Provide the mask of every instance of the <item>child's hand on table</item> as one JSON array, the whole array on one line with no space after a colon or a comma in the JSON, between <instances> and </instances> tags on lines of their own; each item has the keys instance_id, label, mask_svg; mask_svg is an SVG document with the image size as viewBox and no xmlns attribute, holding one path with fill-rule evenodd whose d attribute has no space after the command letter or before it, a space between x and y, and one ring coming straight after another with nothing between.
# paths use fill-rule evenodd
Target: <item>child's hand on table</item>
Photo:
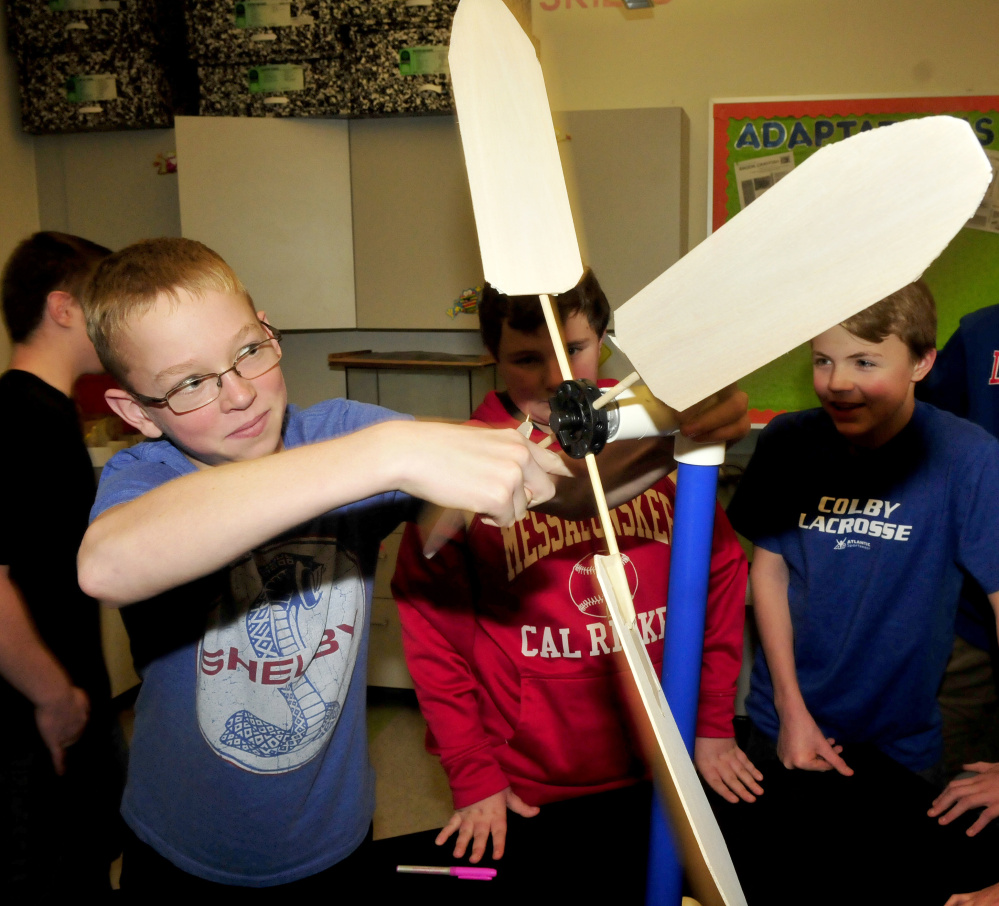
<instances>
[{"instance_id":1,"label":"child's hand on table","mask_svg":"<svg viewBox=\"0 0 999 906\"><path fill-rule=\"evenodd\" d=\"M538 807L528 805L508 787L503 790L469 806L457 810L448 823L440 832L435 841L437 845L443 845L454 832L458 830L453 857L462 858L471 839L472 845L469 863L477 863L484 855L488 839L492 834L493 844L492 859L501 859L505 849L506 823L507 808L524 817L532 817L540 811Z\"/></svg>"},{"instance_id":2,"label":"child's hand on table","mask_svg":"<svg viewBox=\"0 0 999 906\"><path fill-rule=\"evenodd\" d=\"M758 784L763 778L762 774L738 746L733 738L719 738L695 737L694 763L699 773L712 789L730 803L737 803L740 799L746 802L756 802L756 796L763 794L763 788Z\"/></svg>"},{"instance_id":3,"label":"child's hand on table","mask_svg":"<svg viewBox=\"0 0 999 906\"><path fill-rule=\"evenodd\" d=\"M968 836L974 836L999 814L999 764L984 762L963 765L964 770L974 772L976 776L952 780L945 789L934 801L928 812L929 817L938 817L941 825L949 824L967 810L982 807L982 812L966 832Z\"/></svg>"},{"instance_id":4,"label":"child's hand on table","mask_svg":"<svg viewBox=\"0 0 999 906\"><path fill-rule=\"evenodd\" d=\"M853 771L840 756L842 746L836 744L833 737L826 738L808 711L804 708L789 715L782 714L777 747L778 758L786 768L816 771L828 771L834 769L845 776L852 776Z\"/></svg>"}]
</instances>

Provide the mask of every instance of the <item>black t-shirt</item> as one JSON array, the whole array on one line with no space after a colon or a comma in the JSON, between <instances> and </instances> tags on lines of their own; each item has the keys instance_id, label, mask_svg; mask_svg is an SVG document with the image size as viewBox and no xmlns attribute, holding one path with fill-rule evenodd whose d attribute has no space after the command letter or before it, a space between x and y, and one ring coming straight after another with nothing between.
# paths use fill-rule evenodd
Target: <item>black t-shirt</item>
<instances>
[{"instance_id":1,"label":"black t-shirt","mask_svg":"<svg viewBox=\"0 0 999 906\"><path fill-rule=\"evenodd\" d=\"M0 376L0 409L5 427L4 442L0 447L0 479L3 483L4 504L0 521L0 564L8 566L11 580L18 586L41 635L77 685L86 690L94 705L109 700L109 685L101 650L98 603L81 592L77 581L76 556L87 525L95 493L93 470L81 433L74 404L67 396L31 373L12 369ZM28 701L0 678L0 705L8 716L13 709L32 710Z\"/></svg>"}]
</instances>

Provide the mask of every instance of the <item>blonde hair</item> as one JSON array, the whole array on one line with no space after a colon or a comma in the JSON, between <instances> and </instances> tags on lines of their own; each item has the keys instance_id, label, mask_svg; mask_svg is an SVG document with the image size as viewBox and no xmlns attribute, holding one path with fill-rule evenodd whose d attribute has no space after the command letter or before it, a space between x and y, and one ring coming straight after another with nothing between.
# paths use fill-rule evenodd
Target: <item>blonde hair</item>
<instances>
[{"instance_id":1,"label":"blonde hair","mask_svg":"<svg viewBox=\"0 0 999 906\"><path fill-rule=\"evenodd\" d=\"M935 304L932 294L923 280L918 280L895 292L849 319L840 323L847 331L868 342L882 342L890 335L895 335L906 344L914 361L921 359L936 346L937 320Z\"/></svg>"},{"instance_id":2,"label":"blonde hair","mask_svg":"<svg viewBox=\"0 0 999 906\"><path fill-rule=\"evenodd\" d=\"M148 312L162 294L176 302L180 301L179 292L183 291L196 298L212 292L243 296L253 311L252 300L236 274L219 255L201 243L190 239L165 237L135 243L105 258L96 269L83 295L81 302L86 318L88 334L106 370L127 389L128 364L122 356L122 337L129 321Z\"/></svg>"}]
</instances>

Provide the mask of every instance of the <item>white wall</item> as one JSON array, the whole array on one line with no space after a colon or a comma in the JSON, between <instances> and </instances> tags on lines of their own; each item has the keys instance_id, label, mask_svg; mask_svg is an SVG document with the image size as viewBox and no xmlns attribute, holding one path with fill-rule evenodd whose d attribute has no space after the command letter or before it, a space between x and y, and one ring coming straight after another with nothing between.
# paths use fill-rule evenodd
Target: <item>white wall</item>
<instances>
[{"instance_id":1,"label":"white wall","mask_svg":"<svg viewBox=\"0 0 999 906\"><path fill-rule=\"evenodd\" d=\"M569 110L680 105L690 117L690 174L689 235L691 248L706 236L709 121L708 104L710 98L819 95L960 95L999 94L999 72L993 51L999 42L999 3L994 0L784 0L671 0L648 11L632 13L605 5L609 0L532 0L533 30L539 41L552 108Z\"/></svg>"},{"instance_id":2,"label":"white wall","mask_svg":"<svg viewBox=\"0 0 999 906\"><path fill-rule=\"evenodd\" d=\"M0 54L0 262L4 262L20 239L39 229L39 220L33 140L21 131L17 82L13 62L6 50L7 39L5 14L0 7L0 47L5 48ZM0 329L0 371L6 368L9 357L9 341L5 330Z\"/></svg>"}]
</instances>

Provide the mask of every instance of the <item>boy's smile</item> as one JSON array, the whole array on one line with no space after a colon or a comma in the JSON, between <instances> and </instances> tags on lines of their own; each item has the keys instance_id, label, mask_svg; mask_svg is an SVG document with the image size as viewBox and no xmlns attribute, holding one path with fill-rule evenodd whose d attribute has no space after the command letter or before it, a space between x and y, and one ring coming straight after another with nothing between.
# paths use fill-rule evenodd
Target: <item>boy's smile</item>
<instances>
[{"instance_id":1,"label":"boy's smile","mask_svg":"<svg viewBox=\"0 0 999 906\"><path fill-rule=\"evenodd\" d=\"M512 328L504 321L497 352L498 371L512 401L522 413L537 424L547 425L550 418L549 400L562 381L552 342L544 325L531 333ZM596 381L603 338L598 337L583 313L579 311L565 319L564 330L570 365L575 378Z\"/></svg>"},{"instance_id":2,"label":"boy's smile","mask_svg":"<svg viewBox=\"0 0 999 906\"><path fill-rule=\"evenodd\" d=\"M915 362L907 345L894 333L879 343L863 340L839 325L812 339L814 389L823 407L832 419L838 431L856 445L875 448L887 442L907 424L914 410L914 385L928 373L935 358L935 349Z\"/></svg>"},{"instance_id":3,"label":"boy's smile","mask_svg":"<svg viewBox=\"0 0 999 906\"><path fill-rule=\"evenodd\" d=\"M129 382L137 393L159 398L192 376L225 372L248 346L266 340L268 335L244 297L212 291L196 298L178 289L179 302L162 293L149 311L134 318L125 334ZM178 415L165 404L143 405L121 391L128 399L119 413L148 437L167 436L198 468L228 462L253 459L279 450L287 397L280 365L249 381L232 370L223 376L220 397L203 407Z\"/></svg>"}]
</instances>

